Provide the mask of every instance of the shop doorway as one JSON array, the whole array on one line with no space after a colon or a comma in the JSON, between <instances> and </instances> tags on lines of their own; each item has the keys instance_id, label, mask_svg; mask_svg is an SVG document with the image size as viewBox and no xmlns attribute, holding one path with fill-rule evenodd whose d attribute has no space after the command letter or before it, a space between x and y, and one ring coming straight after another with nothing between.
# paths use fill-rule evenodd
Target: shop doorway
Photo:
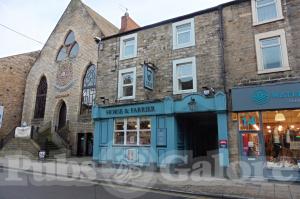
<instances>
[{"instance_id":1,"label":"shop doorway","mask_svg":"<svg viewBox=\"0 0 300 199\"><path fill-rule=\"evenodd\" d=\"M178 125L179 135L181 137L185 155L189 156L188 157L188 164L192 164L197 161L201 160L205 160L210 162L214 165L213 155L218 153L218 134L217 113L194 113L192 114L181 114L176 117Z\"/></svg>"},{"instance_id":2,"label":"shop doorway","mask_svg":"<svg viewBox=\"0 0 300 199\"><path fill-rule=\"evenodd\" d=\"M77 155L80 156L92 156L93 154L93 134L91 133L80 133L78 134L77 145Z\"/></svg>"},{"instance_id":3,"label":"shop doorway","mask_svg":"<svg viewBox=\"0 0 300 199\"><path fill-rule=\"evenodd\" d=\"M67 108L65 102L62 102L59 113L58 126L59 131L62 127L63 128L66 124L66 120L67 122L66 118L67 112Z\"/></svg>"}]
</instances>

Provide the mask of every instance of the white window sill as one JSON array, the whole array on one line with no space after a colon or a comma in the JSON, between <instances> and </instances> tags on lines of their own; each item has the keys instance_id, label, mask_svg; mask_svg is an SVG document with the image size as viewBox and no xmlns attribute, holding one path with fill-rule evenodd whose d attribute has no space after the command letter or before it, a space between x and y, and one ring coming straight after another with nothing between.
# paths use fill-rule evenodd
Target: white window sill
<instances>
[{"instance_id":1,"label":"white window sill","mask_svg":"<svg viewBox=\"0 0 300 199\"><path fill-rule=\"evenodd\" d=\"M119 100L128 100L135 99L135 97L133 96L129 96L131 97L119 97Z\"/></svg>"},{"instance_id":2,"label":"white window sill","mask_svg":"<svg viewBox=\"0 0 300 199\"><path fill-rule=\"evenodd\" d=\"M173 46L173 50L175 50L189 47L194 47L195 45L195 43L194 42L190 42L190 43L179 45L177 45Z\"/></svg>"},{"instance_id":3,"label":"white window sill","mask_svg":"<svg viewBox=\"0 0 300 199\"><path fill-rule=\"evenodd\" d=\"M253 26L256 26L265 24L278 21L281 20L285 19L284 18L283 16L279 16L279 17L269 20L260 22L253 22Z\"/></svg>"},{"instance_id":4,"label":"white window sill","mask_svg":"<svg viewBox=\"0 0 300 199\"><path fill-rule=\"evenodd\" d=\"M184 94L195 93L198 91L195 89L191 89L193 90L188 90L178 91L174 91L173 94L175 95Z\"/></svg>"},{"instance_id":5,"label":"white window sill","mask_svg":"<svg viewBox=\"0 0 300 199\"><path fill-rule=\"evenodd\" d=\"M290 67L286 67L282 68L271 69L265 70L261 70L256 73L261 74L274 73L279 72L290 71L291 70Z\"/></svg>"}]
</instances>

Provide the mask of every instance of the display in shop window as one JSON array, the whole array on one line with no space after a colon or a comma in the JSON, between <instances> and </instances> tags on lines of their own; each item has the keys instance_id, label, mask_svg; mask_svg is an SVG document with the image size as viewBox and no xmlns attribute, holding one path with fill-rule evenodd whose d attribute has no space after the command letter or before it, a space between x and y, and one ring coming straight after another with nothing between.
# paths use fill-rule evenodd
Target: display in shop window
<instances>
[{"instance_id":1,"label":"display in shop window","mask_svg":"<svg viewBox=\"0 0 300 199\"><path fill-rule=\"evenodd\" d=\"M239 113L239 127L240 131L259 131L260 129L260 123L259 116L259 112L248 112L246 113Z\"/></svg>"}]
</instances>

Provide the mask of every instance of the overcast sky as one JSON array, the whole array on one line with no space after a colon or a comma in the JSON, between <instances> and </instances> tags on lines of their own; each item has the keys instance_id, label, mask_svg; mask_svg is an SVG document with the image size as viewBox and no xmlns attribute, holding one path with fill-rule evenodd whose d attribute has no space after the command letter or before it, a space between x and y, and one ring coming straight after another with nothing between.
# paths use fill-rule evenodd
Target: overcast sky
<instances>
[{"instance_id":1,"label":"overcast sky","mask_svg":"<svg viewBox=\"0 0 300 199\"><path fill-rule=\"evenodd\" d=\"M23 53L41 49L43 45L21 36L1 26L1 24L13 29L43 43L45 43L62 14L71 0L0 0L0 57ZM130 16L141 26L143 26L164 20L193 12L221 4L231 0L82 0L82 1L118 27L120 27L120 18L124 13L127 7Z\"/></svg>"}]
</instances>

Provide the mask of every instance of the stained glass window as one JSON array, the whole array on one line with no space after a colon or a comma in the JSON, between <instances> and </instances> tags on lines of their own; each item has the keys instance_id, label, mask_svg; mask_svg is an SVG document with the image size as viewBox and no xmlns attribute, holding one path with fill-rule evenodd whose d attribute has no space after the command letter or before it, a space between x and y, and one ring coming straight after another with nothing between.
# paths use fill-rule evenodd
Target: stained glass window
<instances>
[{"instance_id":1,"label":"stained glass window","mask_svg":"<svg viewBox=\"0 0 300 199\"><path fill-rule=\"evenodd\" d=\"M79 52L79 45L76 41L75 39L75 35L73 31L70 31L67 36L64 42L64 43L60 49L57 55L56 60L57 61L62 61L66 59L67 58L73 58L77 57L77 56Z\"/></svg>"},{"instance_id":2,"label":"stained glass window","mask_svg":"<svg viewBox=\"0 0 300 199\"><path fill-rule=\"evenodd\" d=\"M87 70L83 80L82 100L81 109L81 114L86 114L90 113L94 104L96 95L96 66L94 65L90 65Z\"/></svg>"}]
</instances>

